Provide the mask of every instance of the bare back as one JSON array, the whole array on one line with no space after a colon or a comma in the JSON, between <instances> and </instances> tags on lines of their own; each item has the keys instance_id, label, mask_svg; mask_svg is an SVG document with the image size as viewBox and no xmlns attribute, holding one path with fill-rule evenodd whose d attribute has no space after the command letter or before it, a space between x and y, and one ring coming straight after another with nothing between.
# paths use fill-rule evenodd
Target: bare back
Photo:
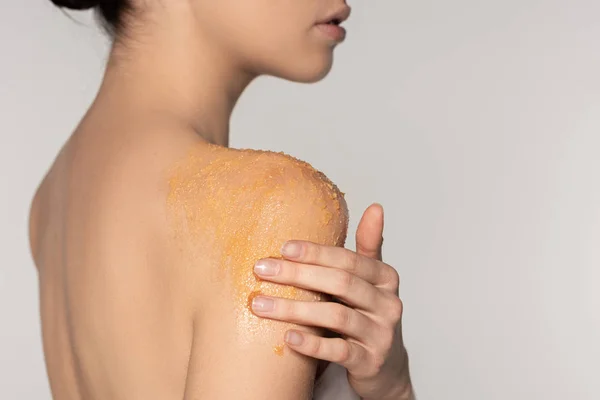
<instances>
[{"instance_id":1,"label":"bare back","mask_svg":"<svg viewBox=\"0 0 600 400\"><path fill-rule=\"evenodd\" d=\"M306 164L279 154L230 150L201 144L193 135L127 134L104 136L83 131L74 135L57 159L39 189L32 206L30 227L31 247L39 271L44 349L53 396L57 399L310 399L316 362L281 347L285 323L257 319L245 305L255 292L308 300L321 300L320 294L261 282L252 273L253 263L259 258L277 256L279 248L287 239L300 239L341 246L345 242L348 216L345 201L333 183Z\"/></svg>"}]
</instances>

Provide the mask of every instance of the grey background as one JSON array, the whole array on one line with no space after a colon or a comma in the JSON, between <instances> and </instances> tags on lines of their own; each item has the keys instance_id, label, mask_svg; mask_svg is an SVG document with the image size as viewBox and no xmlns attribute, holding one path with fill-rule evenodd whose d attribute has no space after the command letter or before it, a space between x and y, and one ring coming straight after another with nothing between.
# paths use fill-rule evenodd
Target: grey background
<instances>
[{"instance_id":1,"label":"grey background","mask_svg":"<svg viewBox=\"0 0 600 400\"><path fill-rule=\"evenodd\" d=\"M256 82L242 98L232 124L232 146L282 150L309 161L335 181L347 194L352 219L351 235L363 209L371 202L380 201L386 209L386 260L400 270L405 308L404 331L411 356L414 382L421 400L600 399L599 291L600 269L600 138L600 1L474 0L354 1L347 42L337 50L336 66L330 76L318 85L300 85L269 78ZM0 191L0 399L49 399L39 332L36 274L28 254L26 231L27 210L33 191L58 150L94 96L102 71L107 43L86 14L74 14L78 24L43 0L4 1L0 5Z\"/></svg>"}]
</instances>

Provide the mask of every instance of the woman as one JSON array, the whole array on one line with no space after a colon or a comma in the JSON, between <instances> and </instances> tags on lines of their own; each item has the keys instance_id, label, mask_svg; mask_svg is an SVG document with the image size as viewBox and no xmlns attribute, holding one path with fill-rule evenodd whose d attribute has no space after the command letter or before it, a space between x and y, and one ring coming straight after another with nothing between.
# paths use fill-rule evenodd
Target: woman
<instances>
[{"instance_id":1,"label":"woman","mask_svg":"<svg viewBox=\"0 0 600 400\"><path fill-rule=\"evenodd\" d=\"M59 6L74 9L97 8L115 39L99 94L74 133L66 143L39 188L31 205L30 244L39 273L44 347L52 392L55 399L275 399L342 398L325 379L315 387L315 377L324 378L323 369L330 361L344 368L353 391L363 399L413 399L400 325L402 311L396 271L381 261L383 210L376 204L366 210L357 232L357 253L344 249L348 217L342 193L324 175L297 159L277 153L228 149L228 125L233 108L244 89L259 75L267 74L299 82L317 82L331 69L333 48L344 39L344 30L338 25L350 16L344 1L187 0L51 0Z\"/></svg>"}]
</instances>

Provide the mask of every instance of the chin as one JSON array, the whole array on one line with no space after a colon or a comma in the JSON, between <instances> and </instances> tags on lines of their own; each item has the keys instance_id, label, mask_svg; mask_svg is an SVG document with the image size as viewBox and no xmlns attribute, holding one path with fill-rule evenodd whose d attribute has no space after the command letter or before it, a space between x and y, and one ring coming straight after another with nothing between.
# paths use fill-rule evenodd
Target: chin
<instances>
[{"instance_id":1,"label":"chin","mask_svg":"<svg viewBox=\"0 0 600 400\"><path fill-rule=\"evenodd\" d=\"M295 79L290 79L296 82L303 83L315 83L320 81L324 79L328 75L332 68L333 64L331 63L323 68L313 71L300 73Z\"/></svg>"},{"instance_id":2,"label":"chin","mask_svg":"<svg viewBox=\"0 0 600 400\"><path fill-rule=\"evenodd\" d=\"M308 57L299 62L287 64L277 69L273 75L286 80L301 83L315 83L320 81L326 77L332 69L333 63L333 56L331 52L327 54L322 54L318 56Z\"/></svg>"}]
</instances>

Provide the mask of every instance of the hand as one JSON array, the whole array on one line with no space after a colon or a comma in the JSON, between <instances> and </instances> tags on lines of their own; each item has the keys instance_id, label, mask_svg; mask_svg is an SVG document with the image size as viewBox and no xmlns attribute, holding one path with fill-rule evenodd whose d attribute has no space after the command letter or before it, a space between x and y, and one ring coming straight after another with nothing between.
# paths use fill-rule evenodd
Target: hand
<instances>
[{"instance_id":1,"label":"hand","mask_svg":"<svg viewBox=\"0 0 600 400\"><path fill-rule=\"evenodd\" d=\"M262 279L332 295L338 301L326 302L306 302L280 298L258 297L253 300L253 312L259 316L308 326L325 328L340 334L338 338L327 338L293 330L286 332L286 344L295 351L321 360L338 363L347 369L349 382L358 395L365 399L412 399L412 390L408 369L408 360L401 333L402 302L399 297L399 276L394 268L382 262L383 208L378 205L371 205L363 214L356 233L356 252L338 247L324 246L304 241L289 241L282 250L283 260L265 259L256 263L255 272Z\"/></svg>"}]
</instances>

